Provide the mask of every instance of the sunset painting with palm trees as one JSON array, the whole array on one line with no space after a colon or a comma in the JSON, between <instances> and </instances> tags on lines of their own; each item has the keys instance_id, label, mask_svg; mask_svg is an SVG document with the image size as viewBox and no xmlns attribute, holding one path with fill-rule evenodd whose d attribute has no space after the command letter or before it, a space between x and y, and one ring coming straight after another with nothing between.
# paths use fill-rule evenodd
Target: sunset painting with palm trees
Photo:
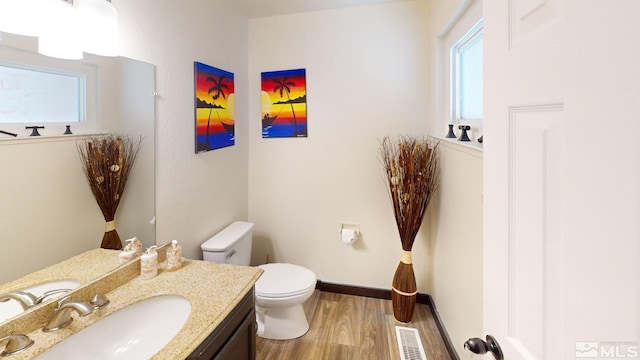
<instances>
[{"instance_id":1,"label":"sunset painting with palm trees","mask_svg":"<svg viewBox=\"0 0 640 360\"><path fill-rule=\"evenodd\" d=\"M194 62L195 82L195 152L198 153L235 145L234 99L234 74L199 62Z\"/></svg>"},{"instance_id":2,"label":"sunset painting with palm trees","mask_svg":"<svg viewBox=\"0 0 640 360\"><path fill-rule=\"evenodd\" d=\"M288 137L307 137L306 77L306 73L305 69L290 70L267 72L263 72L261 79L262 101L262 138Z\"/></svg>"}]
</instances>

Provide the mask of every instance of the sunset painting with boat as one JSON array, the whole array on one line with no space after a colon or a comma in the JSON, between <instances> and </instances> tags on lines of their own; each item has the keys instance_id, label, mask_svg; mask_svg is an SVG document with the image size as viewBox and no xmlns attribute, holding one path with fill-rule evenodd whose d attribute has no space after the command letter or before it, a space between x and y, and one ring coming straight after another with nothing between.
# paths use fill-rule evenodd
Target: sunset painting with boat
<instances>
[{"instance_id":1,"label":"sunset painting with boat","mask_svg":"<svg viewBox=\"0 0 640 360\"><path fill-rule=\"evenodd\" d=\"M235 141L234 98L234 74L199 62L194 62L195 84L195 152L199 153L234 145Z\"/></svg>"},{"instance_id":2,"label":"sunset painting with boat","mask_svg":"<svg viewBox=\"0 0 640 360\"><path fill-rule=\"evenodd\" d=\"M261 118L262 134L262 138L291 137L308 137L307 127L306 86L306 73L305 69L294 69L281 71L263 72L261 79L262 101L262 114Z\"/></svg>"}]
</instances>

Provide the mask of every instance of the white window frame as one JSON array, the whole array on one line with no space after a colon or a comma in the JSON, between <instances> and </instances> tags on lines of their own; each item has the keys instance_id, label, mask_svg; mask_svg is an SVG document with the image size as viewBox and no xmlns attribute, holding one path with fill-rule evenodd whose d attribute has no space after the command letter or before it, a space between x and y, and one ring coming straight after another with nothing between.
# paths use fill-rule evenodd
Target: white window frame
<instances>
[{"instance_id":1,"label":"white window frame","mask_svg":"<svg viewBox=\"0 0 640 360\"><path fill-rule=\"evenodd\" d=\"M459 138L461 130L458 130L459 120L456 115L458 110L453 108L456 100L452 95L452 83L451 70L452 66L451 49L466 35L470 34L472 29L482 23L482 0L465 0L458 10L438 35L436 46L437 57L436 74L437 91L436 94L436 116L440 120L436 129L443 138L447 133L449 123L454 125L454 131ZM469 136L474 143L482 134L482 120L472 121L464 119L463 124L472 126Z\"/></svg>"},{"instance_id":2,"label":"white window frame","mask_svg":"<svg viewBox=\"0 0 640 360\"><path fill-rule=\"evenodd\" d=\"M31 131L24 128L28 126L45 126L45 129L39 129L39 133L43 136L61 136L64 132L67 125L71 125L71 131L75 134L86 134L95 133L100 130L98 93L99 93L98 69L96 65L78 61L61 60L43 56L33 52L6 46L0 46L0 64L6 66L27 70L73 76L79 79L79 89L82 93L78 99L78 107L80 114L80 122L61 122L33 121L10 123L0 123L0 130L6 131L18 134L20 138L28 137ZM0 140L11 138L3 135Z\"/></svg>"},{"instance_id":3,"label":"white window frame","mask_svg":"<svg viewBox=\"0 0 640 360\"><path fill-rule=\"evenodd\" d=\"M482 118L463 119L461 115L460 104L460 93L461 87L460 83L461 79L460 74L460 53L475 42L478 39L483 37L483 22L480 20L461 38L451 48L449 56L450 56L450 82L451 86L450 89L451 93L450 96L451 101L450 105L451 111L450 124L459 124L463 122L466 124L481 125Z\"/></svg>"},{"instance_id":4,"label":"white window frame","mask_svg":"<svg viewBox=\"0 0 640 360\"><path fill-rule=\"evenodd\" d=\"M14 121L9 121L0 114L0 124L4 125L11 124L24 124L35 123L52 124L56 122L50 119L62 116L58 115L45 117L55 111L49 103L59 100L64 100L66 105L72 103L74 114L67 113L63 115L73 117L64 121L75 125L86 121L86 78L84 74L57 69L37 67L24 64L13 63L0 60L0 68L10 69L12 87L6 92L16 94L2 101L18 100L21 105L22 111L18 111L22 115ZM73 89L66 89L60 81L67 82L73 81L74 85ZM26 112L27 108L36 110L32 112L46 114L39 118L35 118L31 112ZM46 89L31 86L36 81L40 84L47 83ZM50 75L63 77L67 80L55 79L46 79ZM5 89L0 88L0 96ZM34 94L41 95L36 98Z\"/></svg>"}]
</instances>

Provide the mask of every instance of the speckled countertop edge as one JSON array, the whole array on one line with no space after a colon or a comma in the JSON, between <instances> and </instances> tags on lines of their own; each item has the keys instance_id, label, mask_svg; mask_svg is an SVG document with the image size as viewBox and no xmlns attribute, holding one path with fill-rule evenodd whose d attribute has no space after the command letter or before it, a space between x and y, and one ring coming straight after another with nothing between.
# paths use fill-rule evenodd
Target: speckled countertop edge
<instances>
[{"instance_id":1,"label":"speckled countertop edge","mask_svg":"<svg viewBox=\"0 0 640 360\"><path fill-rule=\"evenodd\" d=\"M208 337L254 285L263 271L257 267L237 266L185 259L183 268L174 272L163 271L164 263L161 263L161 269L155 278L147 280L139 278L139 258L100 278L93 282L79 288L71 294L72 300L88 301L95 292L105 292L111 303L103 309L97 310L89 316L77 318L75 313L73 323L66 328L52 333L45 333L40 330L54 309L56 303L50 303L24 316L18 317L16 321L10 321L11 333L27 333L36 342L32 347L21 353L13 355L11 359L31 359L47 349L95 322L127 306L150 297L165 295L179 295L188 299L192 307L190 315L180 332L161 350L152 359L158 360L167 359L173 360L185 358L193 352L201 342ZM18 329L30 329L20 332Z\"/></svg>"},{"instance_id":2,"label":"speckled countertop edge","mask_svg":"<svg viewBox=\"0 0 640 360\"><path fill-rule=\"evenodd\" d=\"M8 292L55 280L77 280L81 285L87 283L115 269L120 265L118 257L119 251L115 250L99 249L93 249L72 257L59 263L47 267L21 277L15 280L0 285L0 293Z\"/></svg>"},{"instance_id":3,"label":"speckled countertop edge","mask_svg":"<svg viewBox=\"0 0 640 360\"><path fill-rule=\"evenodd\" d=\"M8 292L51 281L71 279L79 281L81 286L66 294L62 294L58 297L69 295L74 301L93 294L97 292L106 293L129 281L139 274L139 257L121 265L118 256L120 251L99 248L87 251L61 262L29 274L0 286L0 293ZM28 333L39 327L42 327L56 306L53 296L52 300L30 309L15 317L0 323L0 337L18 333ZM158 258L160 262L165 260L166 248L171 243L166 243L159 246Z\"/></svg>"},{"instance_id":4,"label":"speckled countertop edge","mask_svg":"<svg viewBox=\"0 0 640 360\"><path fill-rule=\"evenodd\" d=\"M56 280L77 280L81 285L70 294L94 282L98 279L108 276L120 268L118 256L119 251L103 249L93 249L63 261L4 284L0 288L0 294ZM0 337L12 334L29 332L37 326L38 319L49 315L55 305L53 301L30 309L15 317L6 320L0 324Z\"/></svg>"}]
</instances>

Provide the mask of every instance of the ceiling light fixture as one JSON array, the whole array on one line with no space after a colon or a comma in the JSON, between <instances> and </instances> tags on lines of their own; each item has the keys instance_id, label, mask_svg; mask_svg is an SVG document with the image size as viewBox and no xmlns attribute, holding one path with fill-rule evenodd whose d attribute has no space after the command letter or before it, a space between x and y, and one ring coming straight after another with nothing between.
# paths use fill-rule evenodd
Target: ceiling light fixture
<instances>
[{"instance_id":1,"label":"ceiling light fixture","mask_svg":"<svg viewBox=\"0 0 640 360\"><path fill-rule=\"evenodd\" d=\"M19 35L38 36L38 50L42 55L66 59L82 59L83 52L105 56L119 56L118 33L118 14L110 0L0 0L0 31Z\"/></svg>"},{"instance_id":2,"label":"ceiling light fixture","mask_svg":"<svg viewBox=\"0 0 640 360\"><path fill-rule=\"evenodd\" d=\"M78 13L79 13L82 31L81 41L83 50L89 53L106 56L119 56L118 35L118 15L116 10L109 0L76 0L78 3Z\"/></svg>"},{"instance_id":3,"label":"ceiling light fixture","mask_svg":"<svg viewBox=\"0 0 640 360\"><path fill-rule=\"evenodd\" d=\"M73 4L63 0L49 0L47 7L50 21L47 28L38 38L38 52L43 55L65 59L83 59L83 54L80 41L80 34L78 14Z\"/></svg>"},{"instance_id":4,"label":"ceiling light fixture","mask_svg":"<svg viewBox=\"0 0 640 360\"><path fill-rule=\"evenodd\" d=\"M41 34L43 30L43 25L45 21L46 12L44 10L47 2L52 0L0 0L0 31L21 35L30 36L37 36Z\"/></svg>"}]
</instances>

